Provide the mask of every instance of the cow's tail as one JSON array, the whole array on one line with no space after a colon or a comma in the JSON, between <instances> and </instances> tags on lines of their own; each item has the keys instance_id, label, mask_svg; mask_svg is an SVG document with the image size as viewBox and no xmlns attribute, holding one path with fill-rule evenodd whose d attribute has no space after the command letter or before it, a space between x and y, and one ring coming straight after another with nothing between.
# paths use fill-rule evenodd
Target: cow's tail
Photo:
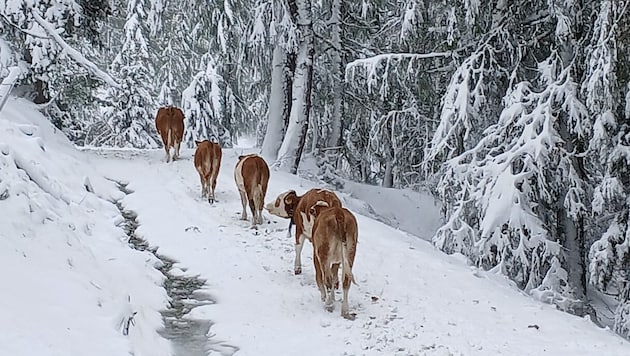
<instances>
[{"instance_id":1,"label":"cow's tail","mask_svg":"<svg viewBox=\"0 0 630 356\"><path fill-rule=\"evenodd\" d=\"M262 210L262 209L264 202L262 187L262 186L259 182L255 187L253 192L253 196L254 204L256 208Z\"/></svg>"},{"instance_id":2,"label":"cow's tail","mask_svg":"<svg viewBox=\"0 0 630 356\"><path fill-rule=\"evenodd\" d=\"M173 131L170 126L167 129L167 147L174 147L173 136Z\"/></svg>"},{"instance_id":3,"label":"cow's tail","mask_svg":"<svg viewBox=\"0 0 630 356\"><path fill-rule=\"evenodd\" d=\"M337 210L335 213L335 217L337 224L337 230L339 233L337 237L340 239L342 252L341 254L342 262L342 273L343 277L348 277L353 284L358 285L355 280L352 272L352 268L350 265L350 260L348 248L347 243L346 226L343 211Z\"/></svg>"}]
</instances>

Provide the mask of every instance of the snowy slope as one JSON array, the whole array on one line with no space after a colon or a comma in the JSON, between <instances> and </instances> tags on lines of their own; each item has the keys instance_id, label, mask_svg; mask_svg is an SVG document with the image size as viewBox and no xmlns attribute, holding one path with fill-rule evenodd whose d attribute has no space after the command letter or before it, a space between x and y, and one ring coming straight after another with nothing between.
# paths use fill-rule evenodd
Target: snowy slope
<instances>
[{"instance_id":1,"label":"snowy slope","mask_svg":"<svg viewBox=\"0 0 630 356\"><path fill-rule=\"evenodd\" d=\"M159 253L179 261L172 273L199 275L208 280L206 290L217 303L192 309L193 317L213 320L210 341L238 347L237 355L593 355L630 355L630 344L607 330L598 328L589 321L560 312L527 297L500 276L472 269L459 259L439 253L426 241L358 214L360 236L354 272L359 285L350 289L350 308L358 317L353 322L340 318L338 304L334 313L325 312L314 282L310 243L303 250L304 274L293 276L293 241L286 236L287 221L265 215L266 224L260 230L250 230L248 222L238 220L241 208L232 173L238 151L225 150L217 190L217 202L212 206L200 199L200 185L188 151L184 151L181 160L170 164L163 163L163 150L93 150L77 151L25 102L12 100L0 116L0 260L6 271L0 300L0 355L169 355L172 347L154 331L163 326L158 311L167 305L167 296L159 285L163 278L153 267L157 262L152 255L127 248L124 232L116 226L122 218L110 200L120 199L125 209L136 211L140 225L135 232L157 247ZM313 183L273 171L267 201L289 187L302 193ZM132 193L126 196L102 176L127 183ZM121 331L121 324L133 311L137 313L126 337ZM342 195L349 207L355 204L348 195ZM425 209L437 209L430 203Z\"/></svg>"},{"instance_id":2,"label":"snowy slope","mask_svg":"<svg viewBox=\"0 0 630 356\"><path fill-rule=\"evenodd\" d=\"M266 225L258 230L250 229L249 222L239 221L241 206L233 179L233 170L238 152L225 149L216 194L218 201L213 206L200 199L200 184L191 160L192 151L183 152L182 159L171 164L162 163L163 152L159 151L98 151L91 153L105 174L126 181L134 192L123 200L125 207L138 213L141 226L137 231L162 253L180 261L188 273L201 275L208 280L207 290L219 303L194 309L193 316L214 320L213 340L237 346L241 355L374 355L378 354L415 355L628 355L630 344L607 330L598 329L591 322L557 311L522 294L502 277L471 269L458 259L438 252L427 242L363 216L358 216L360 231L358 252L354 270L359 284L350 289L350 306L358 318L352 322L339 317L339 305L334 313L325 312L314 282L310 244L306 244L303 254L304 274L296 277L292 273L294 252L292 240L286 237L287 221L266 215ZM273 171L267 201L289 188L302 192L311 187L311 183L286 174Z\"/></svg>"},{"instance_id":3,"label":"snowy slope","mask_svg":"<svg viewBox=\"0 0 630 356\"><path fill-rule=\"evenodd\" d=\"M163 276L153 267L156 261L150 254L137 252L127 246L125 233L115 225L122 219L115 205L110 202L123 196L112 183L99 176L83 154L79 152L37 112L31 103L11 98L0 115L0 265L3 269L2 286L0 296L0 355L104 355L170 355L170 345L155 332L163 324L158 310L164 308L168 300L161 285ZM135 312L136 331L128 337L122 334L124 323Z\"/></svg>"}]
</instances>

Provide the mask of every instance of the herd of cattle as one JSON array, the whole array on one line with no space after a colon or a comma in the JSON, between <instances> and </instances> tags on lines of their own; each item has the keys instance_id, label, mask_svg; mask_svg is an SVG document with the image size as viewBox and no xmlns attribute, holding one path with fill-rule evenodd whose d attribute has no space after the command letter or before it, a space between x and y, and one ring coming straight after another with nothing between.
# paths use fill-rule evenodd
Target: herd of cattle
<instances>
[{"instance_id":1,"label":"herd of cattle","mask_svg":"<svg viewBox=\"0 0 630 356\"><path fill-rule=\"evenodd\" d=\"M344 318L353 319L354 315L349 312L348 293L351 283L355 283L352 271L358 239L358 228L356 219L350 211L342 207L341 201L334 192L323 189L312 189L300 196L293 190L282 193L273 201L264 206L264 202L269 178L269 168L263 158L255 154L240 156L233 173L241 197L242 209L241 220L247 220L247 204L252 212L252 228L263 223L262 213L263 207L270 213L279 217L290 219L289 232L291 224L295 224L295 251L294 274L301 274L301 252L305 240L310 240L313 244L316 282L327 310L333 311L334 292L339 286L338 271L341 266L343 295L341 313ZM205 140L195 142L194 166L198 171L201 183L201 195L211 203L215 202L215 188L221 162L222 152L219 144ZM184 128L184 116L181 110L175 107L164 107L159 109L155 121L157 130L162 139L166 153L166 162L171 162L170 149L174 149L173 160L178 159Z\"/></svg>"}]
</instances>

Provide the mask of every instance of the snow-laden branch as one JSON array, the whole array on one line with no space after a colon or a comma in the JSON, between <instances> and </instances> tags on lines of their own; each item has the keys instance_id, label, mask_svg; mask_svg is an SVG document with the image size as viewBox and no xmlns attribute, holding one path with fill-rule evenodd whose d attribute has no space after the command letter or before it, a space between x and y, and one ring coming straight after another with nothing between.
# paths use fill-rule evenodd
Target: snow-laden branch
<instances>
[{"instance_id":1,"label":"snow-laden branch","mask_svg":"<svg viewBox=\"0 0 630 356\"><path fill-rule=\"evenodd\" d=\"M377 67L382 61L387 61L408 59L411 60L424 59L440 57L448 57L453 55L454 51L449 51L445 52L417 53L389 53L376 55L368 58L357 59L351 62L346 65L346 78L348 78L348 72L356 67L364 67L368 69Z\"/></svg>"},{"instance_id":2,"label":"snow-laden branch","mask_svg":"<svg viewBox=\"0 0 630 356\"><path fill-rule=\"evenodd\" d=\"M19 31L27 35L35 38L48 39L48 37L46 36L41 35L29 30L21 28L11 21L6 15L2 14L0 16L4 21L7 24Z\"/></svg>"},{"instance_id":3,"label":"snow-laden branch","mask_svg":"<svg viewBox=\"0 0 630 356\"><path fill-rule=\"evenodd\" d=\"M13 87L21 74L21 70L18 66L14 66L9 68L9 73L2 81L0 85L0 112L4 106Z\"/></svg>"},{"instance_id":4,"label":"snow-laden branch","mask_svg":"<svg viewBox=\"0 0 630 356\"><path fill-rule=\"evenodd\" d=\"M33 11L32 14L34 19L57 44L65 50L72 59L91 73L111 86L116 88L120 87L119 83L114 80L111 76L97 67L97 65L87 59L79 52L66 43L56 31L56 29L47 21L40 16L37 12Z\"/></svg>"},{"instance_id":5,"label":"snow-laden branch","mask_svg":"<svg viewBox=\"0 0 630 356\"><path fill-rule=\"evenodd\" d=\"M390 69L397 66L401 61L406 60L408 61L406 65L408 74L412 70L414 61L425 59L443 57L451 57L455 52L449 51L447 52L417 53L392 53L382 54L370 57L355 60L347 64L345 70L345 81L349 82L353 80L357 69L365 69L365 84L370 93L374 87L379 89L377 90L383 100L389 91L388 78L390 73Z\"/></svg>"}]
</instances>

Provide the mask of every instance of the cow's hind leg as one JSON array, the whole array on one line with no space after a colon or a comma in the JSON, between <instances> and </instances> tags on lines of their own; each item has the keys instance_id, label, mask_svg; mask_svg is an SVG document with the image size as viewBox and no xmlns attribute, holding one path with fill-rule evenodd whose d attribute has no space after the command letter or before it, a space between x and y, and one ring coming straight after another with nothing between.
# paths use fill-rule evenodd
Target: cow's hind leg
<instances>
[{"instance_id":1,"label":"cow's hind leg","mask_svg":"<svg viewBox=\"0 0 630 356\"><path fill-rule=\"evenodd\" d=\"M168 163L169 163L171 159L170 154L169 146L165 144L164 147L166 155L165 156L165 162Z\"/></svg>"},{"instance_id":2,"label":"cow's hind leg","mask_svg":"<svg viewBox=\"0 0 630 356\"><path fill-rule=\"evenodd\" d=\"M340 264L338 263L334 263L336 264L332 264L331 268L333 281L334 283L334 289L337 290L339 289L339 284L338 271Z\"/></svg>"},{"instance_id":3,"label":"cow's hind leg","mask_svg":"<svg viewBox=\"0 0 630 356\"><path fill-rule=\"evenodd\" d=\"M210 190L212 202L214 203L215 199L215 195L216 181L218 173L219 172L213 172L212 176L211 177L211 183Z\"/></svg>"},{"instance_id":4,"label":"cow's hind leg","mask_svg":"<svg viewBox=\"0 0 630 356\"><path fill-rule=\"evenodd\" d=\"M215 197L214 190L211 186L210 181L208 184L208 199L209 203L213 204L215 201Z\"/></svg>"},{"instance_id":5,"label":"cow's hind leg","mask_svg":"<svg viewBox=\"0 0 630 356\"><path fill-rule=\"evenodd\" d=\"M201 185L201 195L202 199L207 197L206 181L203 174L201 173L199 173Z\"/></svg>"},{"instance_id":6,"label":"cow's hind leg","mask_svg":"<svg viewBox=\"0 0 630 356\"><path fill-rule=\"evenodd\" d=\"M172 130L168 127L166 134L161 138L163 138L164 146L166 153L166 161L168 164L171 160L170 150L173 146L172 135Z\"/></svg>"},{"instance_id":7,"label":"cow's hind leg","mask_svg":"<svg viewBox=\"0 0 630 356\"><path fill-rule=\"evenodd\" d=\"M173 159L174 160L180 159L179 158L180 154L180 146L181 142L176 142L173 147L174 148Z\"/></svg>"},{"instance_id":8,"label":"cow's hind leg","mask_svg":"<svg viewBox=\"0 0 630 356\"><path fill-rule=\"evenodd\" d=\"M314 263L315 273L316 282L320 292L322 302L326 302L326 292L324 284L322 272L322 269L316 249L314 246L314 252L313 259Z\"/></svg>"},{"instance_id":9,"label":"cow's hind leg","mask_svg":"<svg viewBox=\"0 0 630 356\"><path fill-rule=\"evenodd\" d=\"M240 196L241 196L242 208L241 220L247 220L247 214L246 210L247 204L247 200L246 193L242 191L239 190Z\"/></svg>"},{"instance_id":10,"label":"cow's hind leg","mask_svg":"<svg viewBox=\"0 0 630 356\"><path fill-rule=\"evenodd\" d=\"M296 229L296 234L300 234L296 238L295 252L294 273L296 275L298 275L302 273L301 262L301 254L305 238L305 237L306 236L299 232L297 228Z\"/></svg>"},{"instance_id":11,"label":"cow's hind leg","mask_svg":"<svg viewBox=\"0 0 630 356\"><path fill-rule=\"evenodd\" d=\"M258 215L256 207L253 199L250 199L249 201L249 205L252 215L252 227L254 227L257 225L258 221Z\"/></svg>"},{"instance_id":12,"label":"cow's hind leg","mask_svg":"<svg viewBox=\"0 0 630 356\"><path fill-rule=\"evenodd\" d=\"M343 284L342 282L343 290L343 297L341 307L341 313L342 317L352 320L356 317L354 315L349 313L348 295L351 282L352 282L352 276L344 271L343 276Z\"/></svg>"},{"instance_id":13,"label":"cow's hind leg","mask_svg":"<svg viewBox=\"0 0 630 356\"><path fill-rule=\"evenodd\" d=\"M331 313L334 309L334 293L333 278L332 273L329 266L322 263L323 267L322 267L327 295L327 298L325 304L325 308ZM326 260L325 264L329 263Z\"/></svg>"}]
</instances>

